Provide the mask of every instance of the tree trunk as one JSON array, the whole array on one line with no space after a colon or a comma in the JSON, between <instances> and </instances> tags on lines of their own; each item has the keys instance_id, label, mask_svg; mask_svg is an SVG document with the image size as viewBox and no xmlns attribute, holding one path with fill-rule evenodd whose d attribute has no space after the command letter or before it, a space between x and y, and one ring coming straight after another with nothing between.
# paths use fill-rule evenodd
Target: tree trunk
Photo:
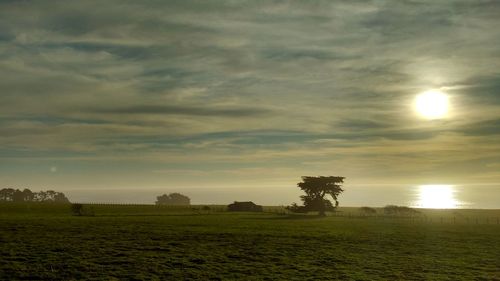
<instances>
[{"instance_id":1,"label":"tree trunk","mask_svg":"<svg viewBox=\"0 0 500 281\"><path fill-rule=\"evenodd\" d=\"M318 205L319 211L318 215L322 217L325 217L326 216L325 209L325 205L323 201L323 198L321 198L319 203Z\"/></svg>"}]
</instances>

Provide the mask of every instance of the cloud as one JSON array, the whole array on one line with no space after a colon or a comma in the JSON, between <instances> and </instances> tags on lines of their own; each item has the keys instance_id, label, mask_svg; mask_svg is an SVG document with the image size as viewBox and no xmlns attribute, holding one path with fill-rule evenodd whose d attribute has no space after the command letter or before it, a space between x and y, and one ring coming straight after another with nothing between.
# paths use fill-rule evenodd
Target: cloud
<instances>
[{"instance_id":1,"label":"cloud","mask_svg":"<svg viewBox=\"0 0 500 281\"><path fill-rule=\"evenodd\" d=\"M241 117L255 116L268 114L271 111L261 108L247 108L243 107L229 108L214 108L198 106L186 106L164 105L137 105L139 106L134 106L119 108L100 109L96 109L95 112L99 113L122 114L154 114L177 115L211 116Z\"/></svg>"},{"instance_id":2,"label":"cloud","mask_svg":"<svg viewBox=\"0 0 500 281\"><path fill-rule=\"evenodd\" d=\"M34 163L55 158L69 160L109 163L116 158L147 166L149 171L177 170L173 167L164 170L160 163L182 166L179 170L228 169L220 164L238 166L238 174L286 170L287 175L303 170L311 173L336 169L359 176L380 176L394 172L394 177L403 178L432 166L436 172L462 171L460 160L476 163L499 155L490 139L498 134L500 55L499 3L495 2L456 1L452 3L431 1L366 3L337 1L295 2L260 1L222 2L176 1L172 2L90 1L69 4L60 2L3 1L0 6L0 156L11 160L37 158ZM428 88L441 88L449 93L452 109L449 119L432 122L422 121L413 111L413 97ZM460 152L460 146L479 147L474 154ZM128 168L132 175L141 167ZM443 157L432 161L431 153ZM193 161L205 166L192 168ZM444 161L437 166L433 161Z\"/></svg>"},{"instance_id":3,"label":"cloud","mask_svg":"<svg viewBox=\"0 0 500 281\"><path fill-rule=\"evenodd\" d=\"M477 122L470 124L464 126L458 130L457 131L461 132L467 135L480 136L500 135L500 119L495 119L493 120L486 120L481 122Z\"/></svg>"}]
</instances>

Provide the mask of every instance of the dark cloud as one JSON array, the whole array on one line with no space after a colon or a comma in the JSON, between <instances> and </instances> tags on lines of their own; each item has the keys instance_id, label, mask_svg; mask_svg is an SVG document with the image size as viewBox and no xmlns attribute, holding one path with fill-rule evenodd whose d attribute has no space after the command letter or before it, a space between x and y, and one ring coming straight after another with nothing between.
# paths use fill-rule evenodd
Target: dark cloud
<instances>
[{"instance_id":1,"label":"dark cloud","mask_svg":"<svg viewBox=\"0 0 500 281\"><path fill-rule=\"evenodd\" d=\"M371 120L353 119L347 119L339 122L338 125L339 126L346 129L351 130L366 130L375 129L390 128L391 126L392 125L383 122L379 122Z\"/></svg>"},{"instance_id":2,"label":"dark cloud","mask_svg":"<svg viewBox=\"0 0 500 281\"><path fill-rule=\"evenodd\" d=\"M357 57L351 57L347 55L340 54L336 54L332 51L320 50L306 50L308 49L301 50L297 50L282 48L273 49L265 50L261 52L264 59L267 59L279 61L291 61L301 59L314 59L323 62L331 60L344 60L353 59Z\"/></svg>"},{"instance_id":3,"label":"dark cloud","mask_svg":"<svg viewBox=\"0 0 500 281\"><path fill-rule=\"evenodd\" d=\"M0 42L13 41L11 40L15 39L15 36L11 33L7 31L2 31L0 28Z\"/></svg>"},{"instance_id":4,"label":"dark cloud","mask_svg":"<svg viewBox=\"0 0 500 281\"><path fill-rule=\"evenodd\" d=\"M256 108L240 107L232 108L192 106L161 105L138 105L136 106L118 108L96 109L93 111L97 113L120 114L151 114L174 115L212 116L237 117L247 117L267 115L272 112L270 110L262 108Z\"/></svg>"},{"instance_id":5,"label":"dark cloud","mask_svg":"<svg viewBox=\"0 0 500 281\"><path fill-rule=\"evenodd\" d=\"M437 30L446 30L453 26L453 11L450 11L449 6L443 7L439 5L430 6L425 3L406 3L402 6L399 2L396 6L401 6L400 9L395 8L392 3L388 3L376 12L371 14L360 22L365 28L383 35L388 39L394 38L401 39L410 39L416 36L429 36Z\"/></svg>"},{"instance_id":6,"label":"dark cloud","mask_svg":"<svg viewBox=\"0 0 500 281\"><path fill-rule=\"evenodd\" d=\"M500 72L498 72L496 76L479 77L475 77L462 81L457 82L458 85L464 85L453 91L461 98L464 107L465 106L473 105L477 103L484 104L500 104Z\"/></svg>"},{"instance_id":7,"label":"dark cloud","mask_svg":"<svg viewBox=\"0 0 500 281\"><path fill-rule=\"evenodd\" d=\"M464 126L456 130L456 131L467 135L478 136L483 136L500 135L500 119L496 119L492 120L487 120L479 122L475 122Z\"/></svg>"}]
</instances>

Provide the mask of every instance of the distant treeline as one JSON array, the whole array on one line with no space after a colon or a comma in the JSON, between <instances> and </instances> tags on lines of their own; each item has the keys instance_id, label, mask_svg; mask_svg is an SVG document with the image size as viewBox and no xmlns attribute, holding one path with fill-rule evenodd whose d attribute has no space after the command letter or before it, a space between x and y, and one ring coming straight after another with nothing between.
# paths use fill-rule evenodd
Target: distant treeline
<instances>
[{"instance_id":1,"label":"distant treeline","mask_svg":"<svg viewBox=\"0 0 500 281\"><path fill-rule=\"evenodd\" d=\"M58 192L51 190L37 192L33 192L29 189L22 190L10 188L4 188L0 190L0 202L34 202L57 203L70 203L69 199L62 192Z\"/></svg>"},{"instance_id":2,"label":"distant treeline","mask_svg":"<svg viewBox=\"0 0 500 281\"><path fill-rule=\"evenodd\" d=\"M179 193L170 193L169 195L165 194L158 196L157 197L157 201L154 203L157 205L176 205L180 206L185 205L190 205L190 199L189 197Z\"/></svg>"}]
</instances>

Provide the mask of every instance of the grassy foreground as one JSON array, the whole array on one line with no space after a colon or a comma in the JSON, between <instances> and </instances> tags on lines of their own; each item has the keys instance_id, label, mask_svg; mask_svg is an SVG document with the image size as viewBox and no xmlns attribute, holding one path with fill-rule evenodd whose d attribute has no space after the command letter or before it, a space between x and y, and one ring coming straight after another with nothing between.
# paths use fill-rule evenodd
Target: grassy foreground
<instances>
[{"instance_id":1,"label":"grassy foreground","mask_svg":"<svg viewBox=\"0 0 500 281\"><path fill-rule=\"evenodd\" d=\"M78 280L82 279L113 280L298 280L500 280L500 226L493 221L500 211L466 211L444 213L429 211L428 216L436 220L417 220L405 218L340 216L321 218L273 213L229 213L217 208L213 211L193 210L189 208L160 208L153 206L93 206L94 216L75 217L70 214L69 206L25 205L6 204L0 207L0 280ZM464 217L469 215L488 219L491 223L447 222L445 214Z\"/></svg>"}]
</instances>

